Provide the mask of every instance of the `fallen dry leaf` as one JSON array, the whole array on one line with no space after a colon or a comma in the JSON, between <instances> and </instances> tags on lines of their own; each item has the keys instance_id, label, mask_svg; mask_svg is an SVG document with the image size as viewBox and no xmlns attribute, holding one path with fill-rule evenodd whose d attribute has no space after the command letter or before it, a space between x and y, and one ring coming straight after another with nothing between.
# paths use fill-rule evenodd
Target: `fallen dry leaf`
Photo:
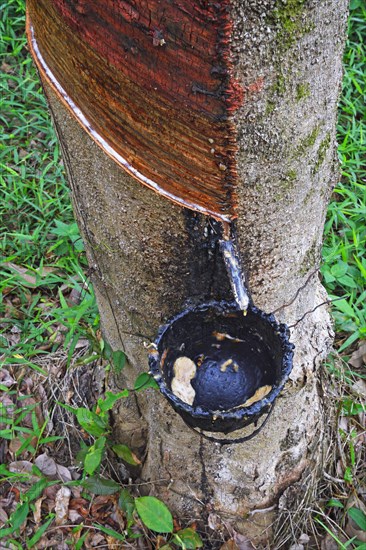
<instances>
[{"instance_id":1,"label":"fallen dry leaf","mask_svg":"<svg viewBox=\"0 0 366 550\"><path fill-rule=\"evenodd\" d=\"M321 542L321 550L338 550L339 548L338 544L330 534L327 534L323 540Z\"/></svg>"},{"instance_id":2,"label":"fallen dry leaf","mask_svg":"<svg viewBox=\"0 0 366 550\"><path fill-rule=\"evenodd\" d=\"M69 307L72 307L80 304L82 298L82 294L79 289L73 288L70 293L66 301Z\"/></svg>"},{"instance_id":3,"label":"fallen dry leaf","mask_svg":"<svg viewBox=\"0 0 366 550\"><path fill-rule=\"evenodd\" d=\"M339 424L338 425L339 429L340 429L345 432L348 432L349 425L349 421L347 417L345 416L341 416L339 420Z\"/></svg>"},{"instance_id":4,"label":"fallen dry leaf","mask_svg":"<svg viewBox=\"0 0 366 550\"><path fill-rule=\"evenodd\" d=\"M14 72L14 68L10 65L5 62L4 61L1 65L1 72L8 74Z\"/></svg>"},{"instance_id":5,"label":"fallen dry leaf","mask_svg":"<svg viewBox=\"0 0 366 550\"><path fill-rule=\"evenodd\" d=\"M348 534L350 538L355 537L362 542L366 542L366 531L362 530L352 518L348 514L348 520L345 529L346 533ZM360 510L366 515L366 506L361 500L354 496L351 496L348 501L346 507L347 510L354 507Z\"/></svg>"},{"instance_id":6,"label":"fallen dry leaf","mask_svg":"<svg viewBox=\"0 0 366 550\"><path fill-rule=\"evenodd\" d=\"M94 534L88 538L88 544L84 546L86 546L88 548L95 548L100 547L104 542L105 544L105 539L103 535L100 533L96 533Z\"/></svg>"},{"instance_id":7,"label":"fallen dry leaf","mask_svg":"<svg viewBox=\"0 0 366 550\"><path fill-rule=\"evenodd\" d=\"M48 456L47 453L43 453L36 458L35 463L36 465L44 475L52 479L59 480L66 482L72 481L72 477L71 473L68 468L61 465L57 464L53 458Z\"/></svg>"},{"instance_id":8,"label":"fallen dry leaf","mask_svg":"<svg viewBox=\"0 0 366 550\"><path fill-rule=\"evenodd\" d=\"M9 516L15 508L16 507L15 500L15 495L13 492L9 492L7 496L0 499L0 507L6 511Z\"/></svg>"},{"instance_id":9,"label":"fallen dry leaf","mask_svg":"<svg viewBox=\"0 0 366 550\"><path fill-rule=\"evenodd\" d=\"M10 472L15 473L30 473L32 472L33 464L29 461L22 460L20 461L15 461L10 463L8 467Z\"/></svg>"},{"instance_id":10,"label":"fallen dry leaf","mask_svg":"<svg viewBox=\"0 0 366 550\"><path fill-rule=\"evenodd\" d=\"M62 525L66 523L68 518L68 513L69 503L71 495L71 491L68 487L64 486L59 489L56 495L55 502L55 516L56 514L55 521L57 526Z\"/></svg>"},{"instance_id":11,"label":"fallen dry leaf","mask_svg":"<svg viewBox=\"0 0 366 550\"><path fill-rule=\"evenodd\" d=\"M214 513L210 513L208 517L208 524L209 528L215 531L221 530L223 526L222 520L220 516Z\"/></svg>"},{"instance_id":12,"label":"fallen dry leaf","mask_svg":"<svg viewBox=\"0 0 366 550\"><path fill-rule=\"evenodd\" d=\"M361 366L366 365L366 343L363 339L363 341L360 341L358 349L353 352L349 361L348 361L350 365L357 369L363 367Z\"/></svg>"},{"instance_id":13,"label":"fallen dry leaf","mask_svg":"<svg viewBox=\"0 0 366 550\"><path fill-rule=\"evenodd\" d=\"M115 505L115 499L114 495L108 495L104 496L96 496L91 507L91 515L94 520L102 521L110 517L112 511Z\"/></svg>"},{"instance_id":14,"label":"fallen dry leaf","mask_svg":"<svg viewBox=\"0 0 366 550\"><path fill-rule=\"evenodd\" d=\"M233 534L233 538L238 548L238 550L254 550L254 547L251 542L246 536L234 531Z\"/></svg>"},{"instance_id":15,"label":"fallen dry leaf","mask_svg":"<svg viewBox=\"0 0 366 550\"><path fill-rule=\"evenodd\" d=\"M231 539L227 541L220 547L220 550L239 550L238 546L237 545L233 539Z\"/></svg>"},{"instance_id":16,"label":"fallen dry leaf","mask_svg":"<svg viewBox=\"0 0 366 550\"><path fill-rule=\"evenodd\" d=\"M19 547L14 544L10 542L7 542L5 547L1 543L0 541L0 550L17 550Z\"/></svg>"},{"instance_id":17,"label":"fallen dry leaf","mask_svg":"<svg viewBox=\"0 0 366 550\"><path fill-rule=\"evenodd\" d=\"M37 277L46 277L48 274L57 272L59 269L52 267L45 267L43 266L37 270L31 272L27 269L12 262L2 262L2 266L6 267L12 271L14 271L19 275L20 275L24 282L26 286L33 288L37 285ZM35 272L35 275L30 274Z\"/></svg>"},{"instance_id":18,"label":"fallen dry leaf","mask_svg":"<svg viewBox=\"0 0 366 550\"><path fill-rule=\"evenodd\" d=\"M55 463L54 459L48 456L47 453L43 453L36 458L35 463L38 469L46 476L51 478L56 476L57 472L56 461Z\"/></svg>"},{"instance_id":19,"label":"fallen dry leaf","mask_svg":"<svg viewBox=\"0 0 366 550\"><path fill-rule=\"evenodd\" d=\"M83 487L79 486L75 486L71 487L71 489L73 498L77 499L80 498L83 491L84 490Z\"/></svg>"},{"instance_id":20,"label":"fallen dry leaf","mask_svg":"<svg viewBox=\"0 0 366 550\"><path fill-rule=\"evenodd\" d=\"M72 477L71 473L69 469L63 466L56 463L56 478L64 482L67 482L72 481Z\"/></svg>"},{"instance_id":21,"label":"fallen dry leaf","mask_svg":"<svg viewBox=\"0 0 366 550\"><path fill-rule=\"evenodd\" d=\"M60 488L60 484L56 484L45 488L43 495L47 498L53 500L55 500L56 496L57 493Z\"/></svg>"},{"instance_id":22,"label":"fallen dry leaf","mask_svg":"<svg viewBox=\"0 0 366 550\"><path fill-rule=\"evenodd\" d=\"M22 421L22 426L29 428L33 428L32 414L34 410L37 419L38 425L42 426L44 422L44 419L39 405L33 397L27 397L18 402L20 407L24 408L29 408L30 412L26 415Z\"/></svg>"},{"instance_id":23,"label":"fallen dry leaf","mask_svg":"<svg viewBox=\"0 0 366 550\"><path fill-rule=\"evenodd\" d=\"M87 500L82 498L74 498L70 500L70 504L69 505L70 509L74 510L84 518L88 516L89 512L89 504Z\"/></svg>"},{"instance_id":24,"label":"fallen dry leaf","mask_svg":"<svg viewBox=\"0 0 366 550\"><path fill-rule=\"evenodd\" d=\"M5 393L1 395L0 396L0 402L2 405L2 410L4 415L4 409L6 410L6 414L8 418L12 418L13 416L13 412L15 408L15 406L11 398ZM6 425L2 422L0 422L0 426L4 427Z\"/></svg>"},{"instance_id":25,"label":"fallen dry leaf","mask_svg":"<svg viewBox=\"0 0 366 550\"><path fill-rule=\"evenodd\" d=\"M41 511L42 503L45 498L43 495L42 497L37 500L34 504L34 508L33 513L34 520L37 526L41 521Z\"/></svg>"},{"instance_id":26,"label":"fallen dry leaf","mask_svg":"<svg viewBox=\"0 0 366 550\"><path fill-rule=\"evenodd\" d=\"M125 518L124 514L121 509L117 506L115 506L114 510L111 514L111 517L114 522L118 525L121 531L123 531L125 527Z\"/></svg>"},{"instance_id":27,"label":"fallen dry leaf","mask_svg":"<svg viewBox=\"0 0 366 550\"><path fill-rule=\"evenodd\" d=\"M366 541L366 532L363 530L358 528L357 524L351 519L353 518L349 518L349 520L346 526L345 530L346 532L349 536L351 538L355 537L360 541L365 543Z\"/></svg>"},{"instance_id":28,"label":"fallen dry leaf","mask_svg":"<svg viewBox=\"0 0 366 550\"><path fill-rule=\"evenodd\" d=\"M115 539L114 537L107 535L105 535L106 540L107 542L107 546L109 550L116 550L120 549L120 542Z\"/></svg>"},{"instance_id":29,"label":"fallen dry leaf","mask_svg":"<svg viewBox=\"0 0 366 550\"><path fill-rule=\"evenodd\" d=\"M63 529L61 529L57 532L50 538L47 534L41 538L41 540L37 544L37 550L49 549L66 550L70 550L70 546L65 542L65 534Z\"/></svg>"},{"instance_id":30,"label":"fallen dry leaf","mask_svg":"<svg viewBox=\"0 0 366 550\"><path fill-rule=\"evenodd\" d=\"M32 275L30 275L27 269L12 262L3 262L2 264L3 266L8 268L12 271L14 271L22 277L24 285L26 286L35 287L36 285L37 280L36 276Z\"/></svg>"},{"instance_id":31,"label":"fallen dry leaf","mask_svg":"<svg viewBox=\"0 0 366 550\"><path fill-rule=\"evenodd\" d=\"M14 455L19 451L22 446L24 442L24 439L16 438L12 438L9 444L9 449L10 453ZM34 448L37 442L37 438L33 437L30 442L30 443ZM25 448L20 455L21 455L25 458L30 455L29 454ZM28 436L24 432L20 432L24 437Z\"/></svg>"},{"instance_id":32,"label":"fallen dry leaf","mask_svg":"<svg viewBox=\"0 0 366 550\"><path fill-rule=\"evenodd\" d=\"M83 516L80 515L76 510L70 509L68 511L68 517L71 523L74 524L78 524L82 522L83 520Z\"/></svg>"},{"instance_id":33,"label":"fallen dry leaf","mask_svg":"<svg viewBox=\"0 0 366 550\"><path fill-rule=\"evenodd\" d=\"M43 496L45 497L44 501L44 505L47 509L50 514L53 511L55 507L55 503L56 495L61 485L57 484L46 488L43 492Z\"/></svg>"},{"instance_id":34,"label":"fallen dry leaf","mask_svg":"<svg viewBox=\"0 0 366 550\"><path fill-rule=\"evenodd\" d=\"M366 384L365 380L361 379L359 379L352 385L352 389L354 393L358 394L358 396L365 400L366 398Z\"/></svg>"},{"instance_id":35,"label":"fallen dry leaf","mask_svg":"<svg viewBox=\"0 0 366 550\"><path fill-rule=\"evenodd\" d=\"M9 388L10 387L17 382L14 380L6 369L1 368L0 371L0 384Z\"/></svg>"},{"instance_id":36,"label":"fallen dry leaf","mask_svg":"<svg viewBox=\"0 0 366 550\"><path fill-rule=\"evenodd\" d=\"M0 509L0 527L2 527L8 520L8 516L4 509L1 506Z\"/></svg>"}]
</instances>

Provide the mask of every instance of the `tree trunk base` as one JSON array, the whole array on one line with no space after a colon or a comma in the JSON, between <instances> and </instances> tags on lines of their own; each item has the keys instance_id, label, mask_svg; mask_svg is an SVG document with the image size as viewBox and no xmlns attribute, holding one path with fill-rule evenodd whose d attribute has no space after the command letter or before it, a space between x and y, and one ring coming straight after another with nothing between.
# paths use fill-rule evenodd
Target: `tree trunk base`
<instances>
[{"instance_id":1,"label":"tree trunk base","mask_svg":"<svg viewBox=\"0 0 366 550\"><path fill-rule=\"evenodd\" d=\"M267 544L275 535L278 509L285 510L296 500L311 500L306 481L310 475L316 480L321 470L323 457L324 423L319 366L326 356L333 341L327 307L321 307L306 315L293 329L291 339L295 346L294 367L288 383L277 400L272 414L262 431L250 441L225 445L208 441L191 430L158 392L151 390L135 394L120 403L113 416L115 441L128 444L142 461L141 488L161 498L182 522L200 521L207 526L217 521L242 533L258 546ZM124 349L129 360L120 379L109 380L110 388L132 387L138 373L147 369L147 354L143 343L154 341L159 325L186 307L209 301L232 298L222 258L217 246L218 234L212 220L178 207L144 188L122 171L92 142L51 91L47 89L72 189L76 213L85 242L101 317L103 332L113 349ZM292 237L292 227L302 232L307 223L296 210L291 221L288 217L293 210L279 211L281 224L276 237L277 248L273 247L274 229L267 225L266 212L253 222L243 216L238 228L239 246L250 232L266 227L269 237L251 239L256 252L248 251L250 262L257 255L263 266L261 271L250 273L254 301L262 310L277 309L276 318L293 325L308 312L327 298L315 275L314 266L300 261L305 248ZM318 243L325 207L325 201L316 226ZM244 428L238 436L247 435L252 429ZM279 255L287 270L278 261Z\"/></svg>"},{"instance_id":2,"label":"tree trunk base","mask_svg":"<svg viewBox=\"0 0 366 550\"><path fill-rule=\"evenodd\" d=\"M297 510L300 504L306 504L312 500L317 490L317 480L321 477L325 441L324 394L321 381L322 371L318 368L328 353L332 340L332 332L326 307L321 307L305 317L294 330L291 339L296 345L294 368L291 378L276 401L272 415L261 432L252 439L243 443L223 445L209 441L186 425L180 417L157 391L149 390L138 396L138 404L125 408L127 402L122 402L114 418L117 437L134 448L141 456L143 437L138 437L139 446L134 445L135 429L146 438L146 454L140 479L149 483L144 489L161 498L180 519L188 522L201 520L206 526L213 523L232 527L257 545L266 544L283 528L276 519L288 510ZM235 433L235 438L248 435L253 431L253 427L247 427ZM324 300L324 291L319 284L316 304ZM226 439L232 435L212 434Z\"/></svg>"}]
</instances>

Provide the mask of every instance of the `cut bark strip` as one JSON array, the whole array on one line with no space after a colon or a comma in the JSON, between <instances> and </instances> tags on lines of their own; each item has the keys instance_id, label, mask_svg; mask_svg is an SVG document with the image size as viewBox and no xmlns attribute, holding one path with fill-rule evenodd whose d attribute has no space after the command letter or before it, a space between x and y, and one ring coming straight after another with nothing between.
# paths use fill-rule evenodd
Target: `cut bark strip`
<instances>
[{"instance_id":1,"label":"cut bark strip","mask_svg":"<svg viewBox=\"0 0 366 550\"><path fill-rule=\"evenodd\" d=\"M192 209L228 221L236 217L236 187L238 178L236 165L237 135L232 116L243 100L243 90L233 76L230 54L232 27L229 11L230 0L218 3L194 2L187 0L176 2L149 0L143 3L130 1L118 2L104 1L29 0L28 5L28 35L32 52L43 79L50 83L63 101L93 138L110 156L139 181L175 202Z\"/></svg>"}]
</instances>

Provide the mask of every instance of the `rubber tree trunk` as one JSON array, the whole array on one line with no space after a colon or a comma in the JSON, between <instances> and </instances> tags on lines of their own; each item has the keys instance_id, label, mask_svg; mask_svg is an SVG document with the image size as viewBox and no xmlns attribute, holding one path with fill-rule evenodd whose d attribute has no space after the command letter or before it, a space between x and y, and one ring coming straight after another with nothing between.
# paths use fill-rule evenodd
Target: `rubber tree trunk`
<instances>
[{"instance_id":1,"label":"rubber tree trunk","mask_svg":"<svg viewBox=\"0 0 366 550\"><path fill-rule=\"evenodd\" d=\"M245 91L243 106L236 113L239 176L237 233L241 259L247 272L254 303L265 311L276 311L277 318L293 326L291 339L296 345L294 367L288 384L276 403L272 416L260 434L246 443L223 445L211 442L189 429L158 392L151 390L133 396L114 413L115 439L130 445L143 461L141 478L151 482L151 493L163 499L182 519L201 518L213 525L230 523L258 544L273 537L271 526L278 510L292 509L304 498L310 498L321 469L324 429L320 366L332 344L332 332L327 307L314 308L326 298L317 274L326 208L337 177L335 130L337 104L342 74L341 64L347 7L346 0L233 1L231 7L234 24L232 49L235 72ZM218 245L219 228L215 220L176 205L139 184L110 160L82 129L46 83L46 90L61 144L72 192L76 216L84 239L101 316L103 333L115 349L124 349L129 360L122 379L113 381L116 386L132 385L138 373L147 370L147 353L143 345L154 340L160 325L187 306L215 299L231 299L231 292ZM251 432L247 427L240 434Z\"/></svg>"}]
</instances>

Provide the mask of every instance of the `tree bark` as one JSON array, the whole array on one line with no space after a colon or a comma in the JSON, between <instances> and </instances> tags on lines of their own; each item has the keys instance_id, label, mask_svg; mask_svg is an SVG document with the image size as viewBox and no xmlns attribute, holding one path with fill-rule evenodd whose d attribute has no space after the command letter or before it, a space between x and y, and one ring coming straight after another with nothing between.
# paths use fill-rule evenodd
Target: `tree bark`
<instances>
[{"instance_id":1,"label":"tree bark","mask_svg":"<svg viewBox=\"0 0 366 550\"><path fill-rule=\"evenodd\" d=\"M238 132L238 169L239 173L237 233L241 259L247 273L254 303L265 311L276 311L276 318L293 326L290 339L296 346L293 371L268 423L257 437L245 443L225 445L211 442L189 429L157 391L149 390L123 401L114 415L115 438L129 445L143 460L141 478L150 482L151 493L163 499L182 520L203 519L211 525L231 524L258 545L274 538L272 524L279 510L293 509L302 500L312 498L321 470L325 425L320 367L332 344L332 331L327 307L314 308L327 298L317 275L326 209L337 174L335 132L337 104L342 74L341 64L347 7L346 0L233 1L231 9L234 25L232 46L235 75L245 89L244 103L234 116ZM154 342L159 326L185 307L211 300L232 299L229 283L218 247L219 225L211 218L176 205L143 186L120 169L85 133L46 82L45 85L71 186L76 217L85 242L104 334L114 349L124 349L129 360L122 379L114 380L115 386L132 386L138 372L147 371L147 354L143 343ZM251 433L246 427L232 438Z\"/></svg>"}]
</instances>

